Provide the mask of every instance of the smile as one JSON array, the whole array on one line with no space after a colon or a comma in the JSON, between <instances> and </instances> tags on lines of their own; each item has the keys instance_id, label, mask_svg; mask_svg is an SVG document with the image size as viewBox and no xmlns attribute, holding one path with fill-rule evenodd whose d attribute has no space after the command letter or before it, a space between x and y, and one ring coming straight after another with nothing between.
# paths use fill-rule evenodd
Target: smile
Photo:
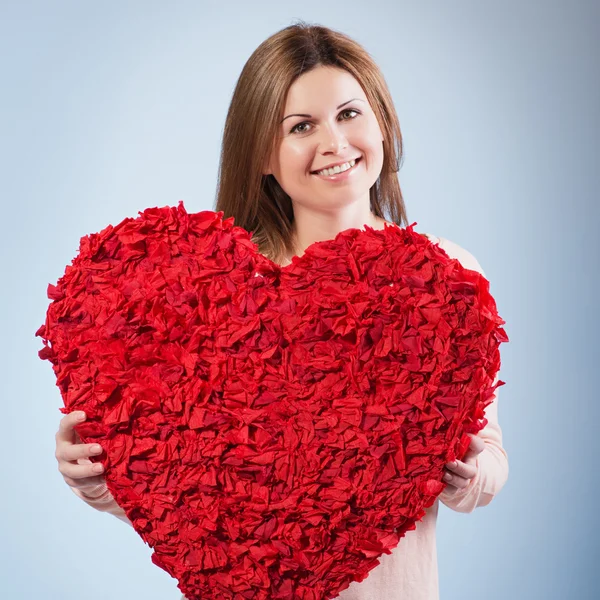
<instances>
[{"instance_id":1,"label":"smile","mask_svg":"<svg viewBox=\"0 0 600 600\"><path fill-rule=\"evenodd\" d=\"M358 164L362 161L362 157L360 157L353 162L347 163L351 166L345 170L339 171L337 173L330 170L326 170L319 172L315 172L311 173L311 174L324 180L331 181L340 181L346 179L355 171Z\"/></svg>"}]
</instances>

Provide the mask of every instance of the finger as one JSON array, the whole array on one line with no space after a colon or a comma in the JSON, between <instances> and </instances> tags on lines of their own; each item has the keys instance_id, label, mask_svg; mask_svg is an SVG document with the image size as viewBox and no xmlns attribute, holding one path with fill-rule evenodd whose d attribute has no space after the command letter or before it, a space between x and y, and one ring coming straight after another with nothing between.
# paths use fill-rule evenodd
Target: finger
<instances>
[{"instance_id":1,"label":"finger","mask_svg":"<svg viewBox=\"0 0 600 600\"><path fill-rule=\"evenodd\" d=\"M63 477L68 477L75 480L97 476L104 472L104 468L102 463L86 464L75 464L63 461L59 463L59 470Z\"/></svg>"},{"instance_id":2,"label":"finger","mask_svg":"<svg viewBox=\"0 0 600 600\"><path fill-rule=\"evenodd\" d=\"M86 420L80 416L86 414L81 411L73 411L62 418L59 424L59 428L55 437L57 442L59 441L64 442L64 441L74 443L74 426Z\"/></svg>"},{"instance_id":3,"label":"finger","mask_svg":"<svg viewBox=\"0 0 600 600\"><path fill-rule=\"evenodd\" d=\"M458 488L450 483L446 482L446 480L444 480L446 484L445 490L443 491L451 494L455 494L458 490Z\"/></svg>"},{"instance_id":4,"label":"finger","mask_svg":"<svg viewBox=\"0 0 600 600\"><path fill-rule=\"evenodd\" d=\"M98 444L94 443L86 444L74 444L62 443L57 450L57 459L71 462L76 461L79 459L86 459L92 456L99 456L102 452L102 447Z\"/></svg>"},{"instance_id":5,"label":"finger","mask_svg":"<svg viewBox=\"0 0 600 600\"><path fill-rule=\"evenodd\" d=\"M447 483L458 489L463 489L469 485L471 479L464 478L458 475L446 472L443 479Z\"/></svg>"},{"instance_id":6,"label":"finger","mask_svg":"<svg viewBox=\"0 0 600 600\"><path fill-rule=\"evenodd\" d=\"M473 463L468 463L461 461L456 460L456 466L447 466L446 469L451 475L455 475L460 477L469 478L473 478L477 474L478 468L475 463L476 459L473 459ZM450 462L449 465L453 465Z\"/></svg>"},{"instance_id":7,"label":"finger","mask_svg":"<svg viewBox=\"0 0 600 600\"><path fill-rule=\"evenodd\" d=\"M477 435L469 434L471 437L471 441L468 449L463 459L464 460L470 457L476 456L484 450L486 445L483 439Z\"/></svg>"}]
</instances>

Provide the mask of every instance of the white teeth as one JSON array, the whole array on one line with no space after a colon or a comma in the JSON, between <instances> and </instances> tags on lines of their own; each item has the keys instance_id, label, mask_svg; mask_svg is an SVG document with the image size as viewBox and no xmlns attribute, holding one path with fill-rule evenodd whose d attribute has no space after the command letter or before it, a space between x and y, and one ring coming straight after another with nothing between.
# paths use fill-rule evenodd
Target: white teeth
<instances>
[{"instance_id":1,"label":"white teeth","mask_svg":"<svg viewBox=\"0 0 600 600\"><path fill-rule=\"evenodd\" d=\"M345 171L351 168L357 163L354 159L348 163L328 169L320 171L316 173L320 175L329 176L334 175Z\"/></svg>"}]
</instances>

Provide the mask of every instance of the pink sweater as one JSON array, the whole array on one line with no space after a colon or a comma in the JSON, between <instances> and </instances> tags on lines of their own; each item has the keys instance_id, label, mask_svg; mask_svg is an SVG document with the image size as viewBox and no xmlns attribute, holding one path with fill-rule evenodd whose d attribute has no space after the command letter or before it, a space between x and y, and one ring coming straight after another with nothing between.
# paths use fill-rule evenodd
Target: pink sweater
<instances>
[{"instance_id":1,"label":"pink sweater","mask_svg":"<svg viewBox=\"0 0 600 600\"><path fill-rule=\"evenodd\" d=\"M508 476L508 456L502 445L502 434L498 419L498 389L493 401L486 409L487 426L477 434L485 443L485 448L476 458L478 473L470 482L469 486L453 495L444 490L412 531L407 532L390 555L383 554L379 559L380 563L362 582L354 582L337 596L336 600L439 600L439 593L436 536L436 523L440 501L453 510L464 513L471 513L475 508L488 505L492 499L503 488ZM109 513L131 525L123 510L114 502L104 483L84 495L76 488L71 488L75 494L97 510ZM449 240L426 234L432 242L438 244L452 258L457 258L463 267L485 274L478 262L469 252ZM186 600L185 596L181 596L181 600Z\"/></svg>"}]
</instances>

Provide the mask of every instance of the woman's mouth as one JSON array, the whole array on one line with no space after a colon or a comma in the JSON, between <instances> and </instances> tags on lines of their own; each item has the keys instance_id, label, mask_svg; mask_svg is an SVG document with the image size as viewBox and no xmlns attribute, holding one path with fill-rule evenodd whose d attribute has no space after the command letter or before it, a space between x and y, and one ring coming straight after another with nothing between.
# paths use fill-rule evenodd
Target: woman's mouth
<instances>
[{"instance_id":1,"label":"woman's mouth","mask_svg":"<svg viewBox=\"0 0 600 600\"><path fill-rule=\"evenodd\" d=\"M318 172L312 172L311 174L321 179L332 182L343 181L352 175L362 160L362 156L353 161L351 161L340 167L332 170L326 170ZM340 171L339 172L338 168L345 169Z\"/></svg>"}]
</instances>

